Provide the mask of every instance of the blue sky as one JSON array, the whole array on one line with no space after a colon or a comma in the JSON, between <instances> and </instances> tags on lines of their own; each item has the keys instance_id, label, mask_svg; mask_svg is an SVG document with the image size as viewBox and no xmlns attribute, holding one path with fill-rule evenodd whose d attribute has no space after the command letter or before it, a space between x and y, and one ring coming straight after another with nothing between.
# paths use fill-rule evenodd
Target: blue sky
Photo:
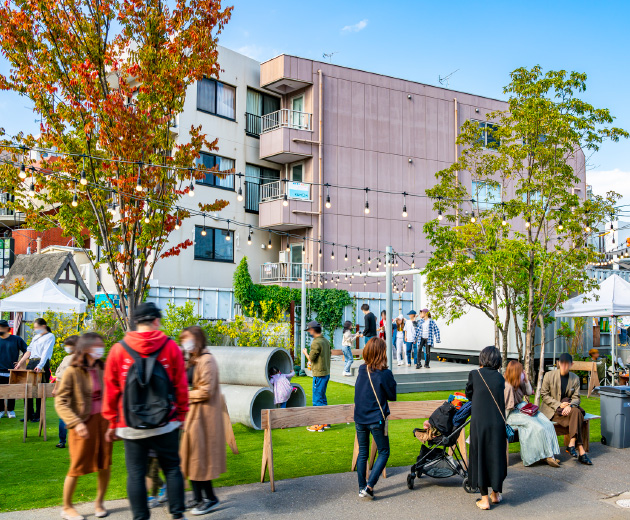
<instances>
[{"instance_id":1,"label":"blue sky","mask_svg":"<svg viewBox=\"0 0 630 520\"><path fill-rule=\"evenodd\" d=\"M509 72L520 66L542 65L546 69L576 70L588 73L588 89L583 97L596 106L610 108L618 126L630 130L630 105L627 94L630 77L628 62L627 22L630 18L630 2L608 0L604 2L568 1L475 1L427 2L423 0L401 0L389 3L370 1L320 1L314 2L242 0L236 2L232 19L219 40L221 44L260 60L265 60L283 52L320 60L323 53L335 52L332 58L333 63L431 84L438 84L438 78L459 69L450 79L450 88L503 99L502 88L509 80ZM616 144L607 144L591 158L587 179L599 193L613 188L626 196L626 201L630 203L630 140ZM0 92L0 124L11 136L21 130L36 131L35 116L28 110L29 102L11 93ZM0 58L0 73L8 73L7 63Z\"/></svg>"}]
</instances>

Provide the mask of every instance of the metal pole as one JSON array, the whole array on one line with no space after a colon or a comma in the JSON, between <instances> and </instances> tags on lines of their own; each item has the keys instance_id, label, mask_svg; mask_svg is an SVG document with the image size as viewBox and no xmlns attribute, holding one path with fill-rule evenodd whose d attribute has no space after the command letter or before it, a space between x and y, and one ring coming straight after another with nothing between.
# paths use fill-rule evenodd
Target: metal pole
<instances>
[{"instance_id":1,"label":"metal pole","mask_svg":"<svg viewBox=\"0 0 630 520\"><path fill-rule=\"evenodd\" d=\"M612 384L615 385L615 368L617 364L616 348L617 340L617 318L615 315L613 318L613 325L611 333L611 337L612 341L611 340L612 350L612 357L613 379Z\"/></svg>"},{"instance_id":2,"label":"metal pole","mask_svg":"<svg viewBox=\"0 0 630 520\"><path fill-rule=\"evenodd\" d=\"M392 256L393 250L392 246L387 246L386 251L386 318L385 329L387 348L387 363L389 368L392 369L392 338L392 314L393 310L392 293Z\"/></svg>"},{"instance_id":3,"label":"metal pole","mask_svg":"<svg viewBox=\"0 0 630 520\"><path fill-rule=\"evenodd\" d=\"M300 330L300 354L299 354L301 362L300 361L301 370L303 371L305 367L305 357L302 350L306 348L306 277L307 273L306 271L305 264L302 264L301 291L301 307Z\"/></svg>"}]
</instances>

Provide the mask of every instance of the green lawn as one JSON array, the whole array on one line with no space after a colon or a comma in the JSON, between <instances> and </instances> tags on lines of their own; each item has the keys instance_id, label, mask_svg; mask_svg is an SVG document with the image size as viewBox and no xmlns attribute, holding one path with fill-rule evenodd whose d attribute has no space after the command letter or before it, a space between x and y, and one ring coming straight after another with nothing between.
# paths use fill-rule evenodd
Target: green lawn
<instances>
[{"instance_id":1,"label":"green lawn","mask_svg":"<svg viewBox=\"0 0 630 520\"><path fill-rule=\"evenodd\" d=\"M22 444L22 424L16 419L0 419L0 473L2 480L0 499L0 512L60 505L63 482L68 466L68 451L56 449L57 437L57 419L51 398L48 403L48 442L36 436L38 425L29 424L29 438ZM321 474L345 472L350 469L354 438L354 425L336 425L324 433L312 433L303 428L273 430L275 479L282 479ZM240 454L234 456L228 448L227 463L228 473L216 482L217 486L228 486L259 481L262 450L263 432L250 429L238 424L233 426ZM421 446L411 434L413 428L419 426L420 421L391 421L390 428L392 448L388 466L404 466L413 464ZM107 496L108 500L126 497L126 476L123 442L116 442L114 448L112 478ZM331 382L327 394L329 404L353 403L354 387ZM94 499L96 485L95 474L80 478L76 494L77 503ZM399 401L446 399L450 392L427 392L399 395ZM599 398L584 399L581 404L587 412L599 414ZM292 379L302 385L307 395L307 404L311 405L311 378L304 377ZM591 441L600 441L600 421L594 421L591 427ZM18 400L18 419L22 414L22 406ZM510 451L518 451L518 444L513 444Z\"/></svg>"}]
</instances>

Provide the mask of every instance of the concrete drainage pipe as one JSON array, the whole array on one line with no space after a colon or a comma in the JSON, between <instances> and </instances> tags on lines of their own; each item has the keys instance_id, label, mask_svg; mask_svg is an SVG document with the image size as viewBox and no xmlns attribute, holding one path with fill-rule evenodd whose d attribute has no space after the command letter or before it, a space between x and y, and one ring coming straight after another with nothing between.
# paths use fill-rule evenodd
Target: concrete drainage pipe
<instances>
[{"instance_id":1,"label":"concrete drainage pipe","mask_svg":"<svg viewBox=\"0 0 630 520\"><path fill-rule=\"evenodd\" d=\"M290 373L293 369L293 364L290 354L285 349L277 348L251 347L210 347L211 353L215 356L219 369L219 379L222 384L231 385L246 385L260 387L269 385L268 371L271 366L275 366L284 374Z\"/></svg>"}]
</instances>

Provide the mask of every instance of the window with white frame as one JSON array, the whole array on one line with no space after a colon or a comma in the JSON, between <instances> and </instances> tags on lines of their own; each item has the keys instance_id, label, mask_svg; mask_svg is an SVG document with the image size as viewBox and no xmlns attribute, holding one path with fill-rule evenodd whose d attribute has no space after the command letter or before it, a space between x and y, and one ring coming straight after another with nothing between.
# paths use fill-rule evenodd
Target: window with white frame
<instances>
[{"instance_id":1,"label":"window with white frame","mask_svg":"<svg viewBox=\"0 0 630 520\"><path fill-rule=\"evenodd\" d=\"M482 131L478 140L484 148L496 149L500 144L500 139L496 135L497 130L499 129L499 125L487 122L473 120L473 122L477 123L479 128Z\"/></svg>"}]
</instances>

